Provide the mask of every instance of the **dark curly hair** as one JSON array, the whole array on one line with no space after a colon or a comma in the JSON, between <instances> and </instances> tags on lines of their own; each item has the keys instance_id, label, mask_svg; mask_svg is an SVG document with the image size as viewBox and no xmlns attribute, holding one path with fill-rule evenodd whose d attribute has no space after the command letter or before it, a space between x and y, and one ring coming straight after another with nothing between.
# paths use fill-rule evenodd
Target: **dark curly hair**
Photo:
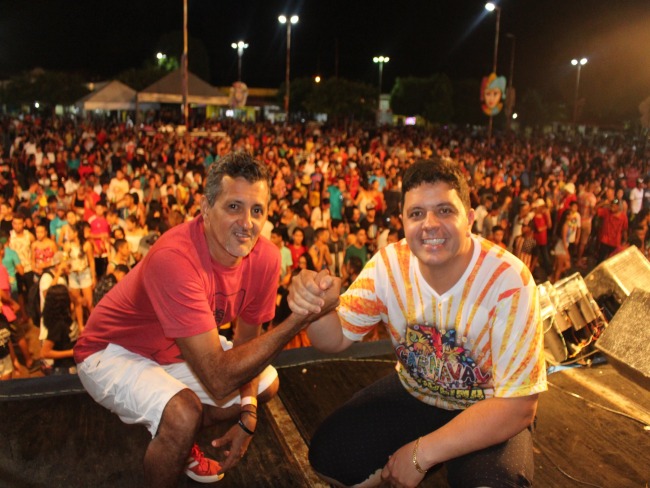
<instances>
[{"instance_id":1,"label":"dark curly hair","mask_svg":"<svg viewBox=\"0 0 650 488\"><path fill-rule=\"evenodd\" d=\"M68 289L65 285L57 284L50 287L46 293L42 315L44 324L48 331L48 339L54 342L62 341L66 335L69 335L70 327L73 321L71 313L71 302Z\"/></svg>"}]
</instances>

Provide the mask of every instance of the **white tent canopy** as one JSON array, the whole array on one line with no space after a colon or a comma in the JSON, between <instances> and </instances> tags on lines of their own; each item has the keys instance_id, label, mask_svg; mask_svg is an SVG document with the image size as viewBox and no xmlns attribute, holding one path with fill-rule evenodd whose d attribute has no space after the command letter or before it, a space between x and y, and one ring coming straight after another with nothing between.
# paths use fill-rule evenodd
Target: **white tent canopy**
<instances>
[{"instance_id":1,"label":"white tent canopy","mask_svg":"<svg viewBox=\"0 0 650 488\"><path fill-rule=\"evenodd\" d=\"M98 84L95 90L79 100L75 105L80 109L88 111L93 110L104 110L108 111L117 110L135 110L136 104L136 91L119 81L115 80L106 83Z\"/></svg>"},{"instance_id":2,"label":"white tent canopy","mask_svg":"<svg viewBox=\"0 0 650 488\"><path fill-rule=\"evenodd\" d=\"M138 103L172 103L181 104L183 100L182 87L182 74L180 69L172 72L148 87L137 94ZM192 73L188 71L188 103L204 105L227 106L229 103L229 97L225 95L218 89L212 86Z\"/></svg>"}]
</instances>

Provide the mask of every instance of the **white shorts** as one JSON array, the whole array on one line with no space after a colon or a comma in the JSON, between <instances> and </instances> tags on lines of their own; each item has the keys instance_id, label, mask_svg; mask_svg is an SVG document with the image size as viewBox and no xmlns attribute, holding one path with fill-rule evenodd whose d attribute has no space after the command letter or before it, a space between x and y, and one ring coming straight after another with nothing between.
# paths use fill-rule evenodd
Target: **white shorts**
<instances>
[{"instance_id":1,"label":"white shorts","mask_svg":"<svg viewBox=\"0 0 650 488\"><path fill-rule=\"evenodd\" d=\"M90 288L92 285L92 277L90 267L78 272L72 270L69 274L68 279L69 289L81 289Z\"/></svg>"},{"instance_id":2,"label":"white shorts","mask_svg":"<svg viewBox=\"0 0 650 488\"><path fill-rule=\"evenodd\" d=\"M199 398L201 403L224 408L241 402L237 389L225 399L218 401L214 399L185 362L166 365L162 365L114 344L109 344L106 349L96 352L77 365L79 377L84 387L95 401L119 416L122 421L128 424L144 424L154 438L156 434L164 409L171 398L183 389L190 388ZM258 393L269 387L277 377L277 371L270 365L260 375ZM221 337L223 350L232 349L232 344Z\"/></svg>"}]
</instances>

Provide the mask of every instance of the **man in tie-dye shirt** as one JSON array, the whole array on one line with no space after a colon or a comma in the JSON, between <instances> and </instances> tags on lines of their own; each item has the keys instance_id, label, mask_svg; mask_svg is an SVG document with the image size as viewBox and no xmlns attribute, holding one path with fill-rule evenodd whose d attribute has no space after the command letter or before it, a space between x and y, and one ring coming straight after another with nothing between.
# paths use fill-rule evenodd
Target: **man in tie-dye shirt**
<instances>
[{"instance_id":1,"label":"man in tie-dye shirt","mask_svg":"<svg viewBox=\"0 0 650 488\"><path fill-rule=\"evenodd\" d=\"M540 392L547 390L543 346L543 333L536 286L527 266L499 246L470 233L474 217L466 180L453 162L439 160L415 162L403 176L402 216L406 238L377 252L341 299L338 310L311 324L308 331L313 346L328 352L339 352L380 326L387 328L398 360L395 372L361 391L320 425L311 442L310 463L323 478L338 485L377 486L383 479L393 486L417 486L428 471L446 463L450 486L531 486L533 474L532 426ZM321 291L339 283L323 273L304 272L294 280L289 304L296 313L318 312Z\"/></svg>"}]
</instances>

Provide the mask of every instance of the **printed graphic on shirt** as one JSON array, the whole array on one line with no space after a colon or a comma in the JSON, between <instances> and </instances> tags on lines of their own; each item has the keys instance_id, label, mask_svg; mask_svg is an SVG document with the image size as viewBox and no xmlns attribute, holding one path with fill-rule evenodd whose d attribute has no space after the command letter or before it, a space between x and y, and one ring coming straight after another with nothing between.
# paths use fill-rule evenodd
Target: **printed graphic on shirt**
<instances>
[{"instance_id":1,"label":"printed graphic on shirt","mask_svg":"<svg viewBox=\"0 0 650 488\"><path fill-rule=\"evenodd\" d=\"M442 396L475 401L485 399L484 386L489 384L491 374L482 372L474 360L468 355L468 351L461 345L456 344L456 330L449 330L442 334L434 326L420 325L414 325L407 328L405 336L395 350L399 361L418 385L422 388Z\"/></svg>"},{"instance_id":2,"label":"printed graphic on shirt","mask_svg":"<svg viewBox=\"0 0 650 488\"><path fill-rule=\"evenodd\" d=\"M238 316L244 302L246 291L243 289L229 295L219 292L215 293L215 304L216 304L214 316L217 326L223 325Z\"/></svg>"}]
</instances>

